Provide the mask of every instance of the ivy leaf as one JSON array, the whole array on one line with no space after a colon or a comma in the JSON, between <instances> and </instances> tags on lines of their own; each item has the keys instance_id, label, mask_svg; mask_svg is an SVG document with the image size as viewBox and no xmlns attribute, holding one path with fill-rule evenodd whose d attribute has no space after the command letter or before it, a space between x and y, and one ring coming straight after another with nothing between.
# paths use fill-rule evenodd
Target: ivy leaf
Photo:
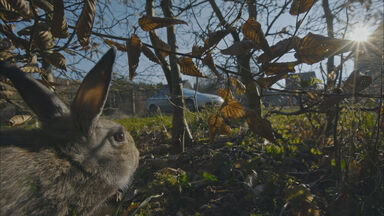
<instances>
[{"instance_id":1,"label":"ivy leaf","mask_svg":"<svg viewBox=\"0 0 384 216\"><path fill-rule=\"evenodd\" d=\"M151 31L159 28L171 26L177 24L183 24L188 25L186 22L181 20L170 18L153 17L143 16L138 21L140 27L145 31Z\"/></svg>"}]
</instances>

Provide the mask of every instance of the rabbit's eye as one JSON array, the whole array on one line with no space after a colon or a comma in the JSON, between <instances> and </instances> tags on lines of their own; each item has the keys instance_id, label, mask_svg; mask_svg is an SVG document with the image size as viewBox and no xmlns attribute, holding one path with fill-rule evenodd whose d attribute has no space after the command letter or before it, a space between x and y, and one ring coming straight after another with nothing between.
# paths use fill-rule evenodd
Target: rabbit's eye
<instances>
[{"instance_id":1,"label":"rabbit's eye","mask_svg":"<svg viewBox=\"0 0 384 216\"><path fill-rule=\"evenodd\" d=\"M124 133L122 132L118 132L114 134L113 137L115 141L120 142L124 141L125 139Z\"/></svg>"}]
</instances>

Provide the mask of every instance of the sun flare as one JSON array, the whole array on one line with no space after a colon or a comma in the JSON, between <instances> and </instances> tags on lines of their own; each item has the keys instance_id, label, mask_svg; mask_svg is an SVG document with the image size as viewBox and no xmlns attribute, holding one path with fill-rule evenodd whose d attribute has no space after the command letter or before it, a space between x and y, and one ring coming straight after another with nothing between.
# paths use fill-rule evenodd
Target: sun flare
<instances>
[{"instance_id":1,"label":"sun flare","mask_svg":"<svg viewBox=\"0 0 384 216\"><path fill-rule=\"evenodd\" d=\"M363 26L358 26L360 27L356 27L351 33L350 32L349 39L354 41L361 42L367 41L369 34L369 32L367 28Z\"/></svg>"}]
</instances>

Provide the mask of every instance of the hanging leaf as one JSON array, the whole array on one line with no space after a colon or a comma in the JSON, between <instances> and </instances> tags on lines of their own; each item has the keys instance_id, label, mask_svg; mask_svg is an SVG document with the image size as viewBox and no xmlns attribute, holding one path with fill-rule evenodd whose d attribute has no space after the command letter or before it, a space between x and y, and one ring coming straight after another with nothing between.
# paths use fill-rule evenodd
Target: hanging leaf
<instances>
[{"instance_id":1,"label":"hanging leaf","mask_svg":"<svg viewBox=\"0 0 384 216\"><path fill-rule=\"evenodd\" d=\"M203 53L207 50L214 46L218 43L226 36L230 33L236 30L236 28L231 28L229 29L221 30L214 32L209 33L205 39L204 38L204 42Z\"/></svg>"},{"instance_id":2,"label":"hanging leaf","mask_svg":"<svg viewBox=\"0 0 384 216\"><path fill-rule=\"evenodd\" d=\"M233 86L234 86L236 90L236 93L237 95L241 95L245 93L246 89L245 85L239 80L237 78L233 77L231 77L231 81Z\"/></svg>"},{"instance_id":3,"label":"hanging leaf","mask_svg":"<svg viewBox=\"0 0 384 216\"><path fill-rule=\"evenodd\" d=\"M293 37L280 41L271 47L271 51L269 54L265 53L261 54L257 59L258 63L262 63L264 64L275 58L283 55L292 49L297 47L298 45L299 47L300 40L301 39L293 35Z\"/></svg>"},{"instance_id":4,"label":"hanging leaf","mask_svg":"<svg viewBox=\"0 0 384 216\"><path fill-rule=\"evenodd\" d=\"M30 115L16 115L14 116L10 119L8 120L6 124L9 126L15 126L23 124L32 119L32 116Z\"/></svg>"},{"instance_id":5,"label":"hanging leaf","mask_svg":"<svg viewBox=\"0 0 384 216\"><path fill-rule=\"evenodd\" d=\"M251 17L241 26L241 28L243 33L245 37L250 39L255 42L256 46L259 46L265 52L269 53L270 51L270 49L267 41L261 28L261 24Z\"/></svg>"},{"instance_id":6,"label":"hanging leaf","mask_svg":"<svg viewBox=\"0 0 384 216\"><path fill-rule=\"evenodd\" d=\"M20 16L12 7L7 1L8 0L0 0L0 16L3 20L13 22L19 20Z\"/></svg>"},{"instance_id":7,"label":"hanging leaf","mask_svg":"<svg viewBox=\"0 0 384 216\"><path fill-rule=\"evenodd\" d=\"M326 37L319 35L308 33L300 42L298 47L295 48L296 51L295 56L298 60L305 63L310 64L316 63L324 59L334 55L353 50L355 44L348 40L344 40Z\"/></svg>"},{"instance_id":8,"label":"hanging leaf","mask_svg":"<svg viewBox=\"0 0 384 216\"><path fill-rule=\"evenodd\" d=\"M184 57L180 59L179 58L178 63L180 67L180 72L183 74L198 77L208 78L208 77L202 74L196 67L192 60L193 59L188 57Z\"/></svg>"},{"instance_id":9,"label":"hanging leaf","mask_svg":"<svg viewBox=\"0 0 384 216\"><path fill-rule=\"evenodd\" d=\"M162 49L160 50L159 51L160 55L164 58L170 54L168 53L169 52L171 51L171 50L170 46L166 43L161 40L155 33L151 32L150 31L150 35L154 40L155 44L152 44L156 47L155 49L157 48ZM166 51L169 51L167 52L165 52ZM165 50L163 51L161 50Z\"/></svg>"},{"instance_id":10,"label":"hanging leaf","mask_svg":"<svg viewBox=\"0 0 384 216\"><path fill-rule=\"evenodd\" d=\"M237 55L246 54L252 49L257 49L256 45L252 40L248 40L246 39L239 42L235 42L234 44L227 48L223 50L221 50L221 53L225 55Z\"/></svg>"},{"instance_id":11,"label":"hanging leaf","mask_svg":"<svg viewBox=\"0 0 384 216\"><path fill-rule=\"evenodd\" d=\"M6 60L10 58L14 57L18 54L9 51L7 50L3 51L0 51L0 60Z\"/></svg>"},{"instance_id":12,"label":"hanging leaf","mask_svg":"<svg viewBox=\"0 0 384 216\"><path fill-rule=\"evenodd\" d=\"M13 9L17 12L24 18L28 20L30 19L32 14L31 13L29 6L26 0L11 0L7 2L9 3Z\"/></svg>"},{"instance_id":13,"label":"hanging leaf","mask_svg":"<svg viewBox=\"0 0 384 216\"><path fill-rule=\"evenodd\" d=\"M245 110L243 107L237 100L233 99L229 99L227 100L226 100L220 110L222 114L225 118L229 118L236 119L243 117L245 114Z\"/></svg>"},{"instance_id":14,"label":"hanging leaf","mask_svg":"<svg viewBox=\"0 0 384 216\"><path fill-rule=\"evenodd\" d=\"M224 121L220 116L216 115L211 115L208 119L209 133L210 139L212 142L217 134L222 134L227 135L231 133L231 129L230 128Z\"/></svg>"},{"instance_id":15,"label":"hanging leaf","mask_svg":"<svg viewBox=\"0 0 384 216\"><path fill-rule=\"evenodd\" d=\"M33 3L34 7L36 6L42 9L47 13L52 13L54 11L54 7L51 3L46 0L33 0ZM56 2L55 0L54 3Z\"/></svg>"},{"instance_id":16,"label":"hanging leaf","mask_svg":"<svg viewBox=\"0 0 384 216\"><path fill-rule=\"evenodd\" d=\"M270 87L278 81L284 78L287 78L288 76L288 72L284 72L286 73L281 73L277 75L269 77L262 77L257 79L256 82L257 83L262 87L267 89L268 88Z\"/></svg>"},{"instance_id":17,"label":"hanging leaf","mask_svg":"<svg viewBox=\"0 0 384 216\"><path fill-rule=\"evenodd\" d=\"M211 53L207 53L203 60L202 61L203 64L209 67L212 72L219 78L221 78L221 76L216 68L216 65L215 67L214 61L212 57Z\"/></svg>"},{"instance_id":18,"label":"hanging leaf","mask_svg":"<svg viewBox=\"0 0 384 216\"><path fill-rule=\"evenodd\" d=\"M61 54L57 52L55 52L50 54L44 55L44 60L51 64L52 65L58 68L62 69L66 71L66 61L65 57Z\"/></svg>"},{"instance_id":19,"label":"hanging leaf","mask_svg":"<svg viewBox=\"0 0 384 216\"><path fill-rule=\"evenodd\" d=\"M204 51L204 48L200 46L194 45L193 44L192 51L192 55L196 57L201 57Z\"/></svg>"},{"instance_id":20,"label":"hanging leaf","mask_svg":"<svg viewBox=\"0 0 384 216\"><path fill-rule=\"evenodd\" d=\"M295 72L294 66L298 63L294 62L286 62L284 63L277 63L262 65L261 70L262 71L264 71L266 75L274 75L289 72Z\"/></svg>"},{"instance_id":21,"label":"hanging leaf","mask_svg":"<svg viewBox=\"0 0 384 216\"><path fill-rule=\"evenodd\" d=\"M94 19L96 8L97 0L85 0L84 2L84 6L82 10L81 14L76 26L76 33L81 46L85 47L88 46L94 21Z\"/></svg>"},{"instance_id":22,"label":"hanging leaf","mask_svg":"<svg viewBox=\"0 0 384 216\"><path fill-rule=\"evenodd\" d=\"M185 21L169 18L154 17L142 16L138 21L139 24L141 28L145 31L149 31L154 30L159 28L171 26L177 24L184 24L188 25Z\"/></svg>"},{"instance_id":23,"label":"hanging leaf","mask_svg":"<svg viewBox=\"0 0 384 216\"><path fill-rule=\"evenodd\" d=\"M35 26L32 44L33 44L33 46L38 48L43 51L44 50L49 50L53 48L54 44L52 33L50 32L50 28L48 24L46 23L39 23L35 25Z\"/></svg>"},{"instance_id":24,"label":"hanging leaf","mask_svg":"<svg viewBox=\"0 0 384 216\"><path fill-rule=\"evenodd\" d=\"M219 96L223 98L224 100L228 100L233 99L233 97L230 89L228 88L224 89L220 88L218 88L218 92Z\"/></svg>"},{"instance_id":25,"label":"hanging leaf","mask_svg":"<svg viewBox=\"0 0 384 216\"><path fill-rule=\"evenodd\" d=\"M128 56L129 72L129 79L132 80L136 74L136 72L135 72L138 66L140 54L141 54L141 48L142 44L139 38L136 34L132 34L130 38L126 41L127 52Z\"/></svg>"},{"instance_id":26,"label":"hanging leaf","mask_svg":"<svg viewBox=\"0 0 384 216\"><path fill-rule=\"evenodd\" d=\"M160 64L161 64L160 60L157 57L147 46L143 45L141 48L142 51L145 56L150 60L155 63Z\"/></svg>"},{"instance_id":27,"label":"hanging leaf","mask_svg":"<svg viewBox=\"0 0 384 216\"><path fill-rule=\"evenodd\" d=\"M114 41L108 39L104 39L103 37L104 42L109 46L112 48L114 47L118 50L121 51L126 52L127 50L126 46Z\"/></svg>"},{"instance_id":28,"label":"hanging leaf","mask_svg":"<svg viewBox=\"0 0 384 216\"><path fill-rule=\"evenodd\" d=\"M290 11L291 16L292 15L297 15L308 11L313 5L317 0L293 0Z\"/></svg>"},{"instance_id":29,"label":"hanging leaf","mask_svg":"<svg viewBox=\"0 0 384 216\"><path fill-rule=\"evenodd\" d=\"M53 17L51 23L51 31L53 36L56 37L60 38L64 38L68 37L69 33L68 32L68 28L64 12L64 5L63 0L54 0L54 10Z\"/></svg>"},{"instance_id":30,"label":"hanging leaf","mask_svg":"<svg viewBox=\"0 0 384 216\"><path fill-rule=\"evenodd\" d=\"M261 118L254 110L247 110L247 114L246 112L247 118L247 122L251 131L255 134L265 138L271 141L274 141L275 139L273 132L273 130L270 122L266 119Z\"/></svg>"}]
</instances>

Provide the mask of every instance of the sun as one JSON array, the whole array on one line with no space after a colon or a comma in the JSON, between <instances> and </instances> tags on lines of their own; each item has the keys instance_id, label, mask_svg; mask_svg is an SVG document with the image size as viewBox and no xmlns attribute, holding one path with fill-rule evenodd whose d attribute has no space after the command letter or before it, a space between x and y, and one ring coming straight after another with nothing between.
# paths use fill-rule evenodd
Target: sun
<instances>
[{"instance_id":1,"label":"sun","mask_svg":"<svg viewBox=\"0 0 384 216\"><path fill-rule=\"evenodd\" d=\"M369 30L366 27L362 26L360 26L353 29L349 36L349 39L354 41L361 42L367 41L370 33L369 34Z\"/></svg>"}]
</instances>

